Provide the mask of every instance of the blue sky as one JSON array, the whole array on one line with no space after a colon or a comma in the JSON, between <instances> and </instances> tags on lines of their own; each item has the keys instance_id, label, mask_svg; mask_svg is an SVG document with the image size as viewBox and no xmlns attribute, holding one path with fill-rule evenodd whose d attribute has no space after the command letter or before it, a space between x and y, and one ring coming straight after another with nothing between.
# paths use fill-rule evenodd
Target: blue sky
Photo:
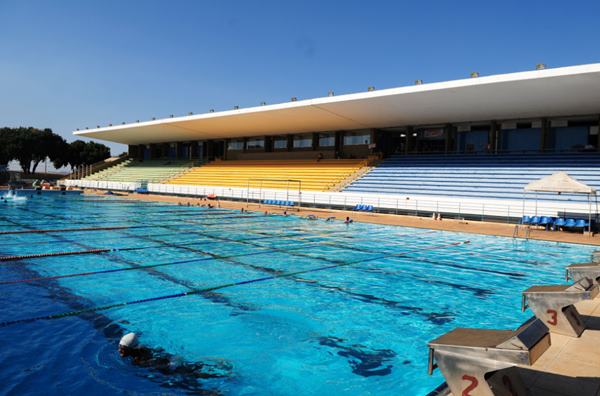
<instances>
[{"instance_id":1,"label":"blue sky","mask_svg":"<svg viewBox=\"0 0 600 396\"><path fill-rule=\"evenodd\" d=\"M0 0L0 125L47 127L73 141L73 129L167 116L206 112L210 108L223 109L286 101L291 97L306 98L324 96L331 89L337 94L362 91L371 85L381 89L411 84L416 78L428 82L464 78L473 70L485 75L533 69L540 61L551 67L600 62L599 1L593 1L352 1L145 1L103 0L55 1ZM114 155L124 151L126 146L110 145Z\"/></svg>"}]
</instances>

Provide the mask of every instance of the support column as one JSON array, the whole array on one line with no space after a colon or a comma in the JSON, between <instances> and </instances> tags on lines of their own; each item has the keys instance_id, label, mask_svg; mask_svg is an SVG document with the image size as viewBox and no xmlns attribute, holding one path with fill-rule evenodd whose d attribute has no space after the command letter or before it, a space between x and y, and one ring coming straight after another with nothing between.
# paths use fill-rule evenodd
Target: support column
<instances>
[{"instance_id":1,"label":"support column","mask_svg":"<svg viewBox=\"0 0 600 396\"><path fill-rule=\"evenodd\" d=\"M596 143L596 147L598 152L600 152L600 115L598 115L597 122L597 126L599 130L598 133Z\"/></svg>"},{"instance_id":2,"label":"support column","mask_svg":"<svg viewBox=\"0 0 600 396\"><path fill-rule=\"evenodd\" d=\"M414 129L412 126L408 126L407 129L406 133L406 137L405 154L407 154L411 151L409 147L411 147L413 142L413 137Z\"/></svg>"},{"instance_id":3,"label":"support column","mask_svg":"<svg viewBox=\"0 0 600 396\"><path fill-rule=\"evenodd\" d=\"M341 131L336 131L335 134L335 157L337 158L341 157L342 153L343 145L343 132Z\"/></svg>"},{"instance_id":4,"label":"support column","mask_svg":"<svg viewBox=\"0 0 600 396\"><path fill-rule=\"evenodd\" d=\"M542 118L541 121L541 151L543 152L551 149L553 145L553 140L551 134L551 130L549 120L546 118Z\"/></svg>"},{"instance_id":5,"label":"support column","mask_svg":"<svg viewBox=\"0 0 600 396\"><path fill-rule=\"evenodd\" d=\"M449 145L449 133L450 133L448 125L445 125L443 130L444 138L444 154L446 154L448 153Z\"/></svg>"},{"instance_id":6,"label":"support column","mask_svg":"<svg viewBox=\"0 0 600 396\"><path fill-rule=\"evenodd\" d=\"M489 143L491 148L490 153L498 154L498 143L499 125L497 121L493 120L491 123L490 130L490 136Z\"/></svg>"}]
</instances>

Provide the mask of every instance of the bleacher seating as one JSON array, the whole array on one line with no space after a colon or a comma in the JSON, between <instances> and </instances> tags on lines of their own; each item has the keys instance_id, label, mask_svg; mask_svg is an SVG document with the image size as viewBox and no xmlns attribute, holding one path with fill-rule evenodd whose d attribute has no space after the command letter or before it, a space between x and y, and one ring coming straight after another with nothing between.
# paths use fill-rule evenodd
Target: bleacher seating
<instances>
[{"instance_id":1,"label":"bleacher seating","mask_svg":"<svg viewBox=\"0 0 600 396\"><path fill-rule=\"evenodd\" d=\"M530 182L559 171L564 171L578 180L600 190L600 153L576 153L558 154L516 154L414 155L394 155L346 187L345 192L440 196L475 198L524 199L523 188ZM587 197L583 195L565 194L538 193L536 198L542 200L587 202ZM536 193L525 194L526 199L535 199Z\"/></svg>"},{"instance_id":2,"label":"bleacher seating","mask_svg":"<svg viewBox=\"0 0 600 396\"><path fill-rule=\"evenodd\" d=\"M244 160L216 161L193 169L188 172L168 181L171 184L196 185L240 187L251 187L255 188L298 189L300 182L288 182L288 180L300 181L302 190L330 191L352 175L366 165L365 160L331 160L325 159L320 161L312 160Z\"/></svg>"},{"instance_id":3,"label":"bleacher seating","mask_svg":"<svg viewBox=\"0 0 600 396\"><path fill-rule=\"evenodd\" d=\"M160 182L174 177L190 168L194 165L194 161L184 160L168 160L148 160L144 161L128 160L114 166L93 174L85 178L87 180L96 180L122 182L137 182L141 181L156 182Z\"/></svg>"}]
</instances>

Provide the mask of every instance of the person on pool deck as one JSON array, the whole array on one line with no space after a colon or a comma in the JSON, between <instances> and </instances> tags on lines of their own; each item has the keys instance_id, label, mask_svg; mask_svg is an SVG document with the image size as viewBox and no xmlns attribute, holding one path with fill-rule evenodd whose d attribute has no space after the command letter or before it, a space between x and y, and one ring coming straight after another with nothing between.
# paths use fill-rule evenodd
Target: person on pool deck
<instances>
[{"instance_id":1,"label":"person on pool deck","mask_svg":"<svg viewBox=\"0 0 600 396\"><path fill-rule=\"evenodd\" d=\"M344 222L345 224L349 224L353 222L352 218L351 220L350 217L346 217L345 221Z\"/></svg>"}]
</instances>

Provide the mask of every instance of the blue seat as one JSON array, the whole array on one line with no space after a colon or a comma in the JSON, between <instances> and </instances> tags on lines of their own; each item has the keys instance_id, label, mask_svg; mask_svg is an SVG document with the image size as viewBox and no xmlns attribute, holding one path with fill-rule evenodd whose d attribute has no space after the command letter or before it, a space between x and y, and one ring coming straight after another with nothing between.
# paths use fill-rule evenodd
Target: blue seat
<instances>
[{"instance_id":1,"label":"blue seat","mask_svg":"<svg viewBox=\"0 0 600 396\"><path fill-rule=\"evenodd\" d=\"M552 202L572 201L587 204L587 197L570 194L556 194L544 193L523 195L523 188L527 183L560 170L567 171L573 176L582 178L586 183L598 188L600 184L600 156L596 153L585 153L543 153L538 154L524 153L513 153L489 155L458 154L438 155L415 155L393 154L344 188L344 191L360 193L396 194L438 196L514 199L519 201L523 199L531 200L536 199Z\"/></svg>"},{"instance_id":2,"label":"blue seat","mask_svg":"<svg viewBox=\"0 0 600 396\"><path fill-rule=\"evenodd\" d=\"M555 220L553 225L552 228L554 229L558 229L561 227L565 226L566 220L563 218L559 218Z\"/></svg>"},{"instance_id":3,"label":"blue seat","mask_svg":"<svg viewBox=\"0 0 600 396\"><path fill-rule=\"evenodd\" d=\"M525 225L530 224L531 220L531 217L529 216L524 215L521 220L521 224Z\"/></svg>"},{"instance_id":4,"label":"blue seat","mask_svg":"<svg viewBox=\"0 0 600 396\"><path fill-rule=\"evenodd\" d=\"M563 218L559 218L554 222L554 226L564 226L566 222L567 221Z\"/></svg>"},{"instance_id":5,"label":"blue seat","mask_svg":"<svg viewBox=\"0 0 600 396\"><path fill-rule=\"evenodd\" d=\"M362 204L357 204L354 208L353 210L356 211L361 211L363 206Z\"/></svg>"},{"instance_id":6,"label":"blue seat","mask_svg":"<svg viewBox=\"0 0 600 396\"><path fill-rule=\"evenodd\" d=\"M554 218L546 216L542 216L540 220L539 225L541 225L546 227L547 230L548 228L548 227L554 223Z\"/></svg>"},{"instance_id":7,"label":"blue seat","mask_svg":"<svg viewBox=\"0 0 600 396\"><path fill-rule=\"evenodd\" d=\"M575 227L579 227L584 228L588 227L588 223L587 221L582 219L577 219L575 223Z\"/></svg>"},{"instance_id":8,"label":"blue seat","mask_svg":"<svg viewBox=\"0 0 600 396\"><path fill-rule=\"evenodd\" d=\"M365 211L373 211L373 207L372 205L368 205L365 207Z\"/></svg>"},{"instance_id":9,"label":"blue seat","mask_svg":"<svg viewBox=\"0 0 600 396\"><path fill-rule=\"evenodd\" d=\"M542 219L538 216L535 216L531 218L530 223L532 225L539 225L541 220Z\"/></svg>"},{"instance_id":10,"label":"blue seat","mask_svg":"<svg viewBox=\"0 0 600 396\"><path fill-rule=\"evenodd\" d=\"M294 207L293 206L295 205L293 201L288 201L288 206Z\"/></svg>"},{"instance_id":11,"label":"blue seat","mask_svg":"<svg viewBox=\"0 0 600 396\"><path fill-rule=\"evenodd\" d=\"M576 225L576 221L573 219L567 219L564 225L566 227L575 227Z\"/></svg>"}]
</instances>

